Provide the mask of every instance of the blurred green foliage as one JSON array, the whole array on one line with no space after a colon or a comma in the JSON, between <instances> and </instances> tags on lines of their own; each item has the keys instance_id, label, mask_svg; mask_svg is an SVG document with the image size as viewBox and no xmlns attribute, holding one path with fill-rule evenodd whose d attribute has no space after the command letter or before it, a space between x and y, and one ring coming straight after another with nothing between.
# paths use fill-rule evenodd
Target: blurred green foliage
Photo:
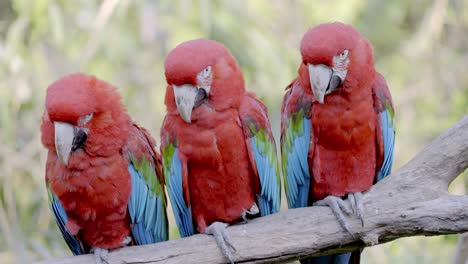
<instances>
[{"instance_id":1,"label":"blurred green foliage","mask_svg":"<svg viewBox=\"0 0 468 264\"><path fill-rule=\"evenodd\" d=\"M49 211L44 183L44 169L46 152L40 143L40 123L46 88L51 82L68 73L79 71L93 74L118 86L132 117L148 129L158 139L160 125L165 112L164 100L165 84L162 62L169 50L182 41L202 37L218 40L229 48L242 66L248 89L254 91L269 106L275 137L279 137L279 112L284 88L294 78L300 59L298 48L302 35L308 28L321 22L338 21L353 24L373 43L377 68L386 78L392 93L396 110L397 126L396 159L394 168L399 168L442 131L449 127L468 112L468 77L466 70L468 57L468 0L417 0L411 1L319 0L286 1L276 0L240 1L140 0L92 0L76 1L54 0L0 0L0 263L20 263L69 254ZM364 254L364 263L449 263L454 250L455 236L428 238L408 238L367 249ZM451 192L463 194L468 184L466 172L451 185Z\"/></svg>"}]
</instances>

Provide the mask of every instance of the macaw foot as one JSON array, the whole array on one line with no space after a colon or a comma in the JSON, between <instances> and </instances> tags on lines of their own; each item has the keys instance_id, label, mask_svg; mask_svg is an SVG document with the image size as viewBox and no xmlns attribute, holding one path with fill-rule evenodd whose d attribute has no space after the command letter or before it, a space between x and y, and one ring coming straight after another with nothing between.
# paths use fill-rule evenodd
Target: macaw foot
<instances>
[{"instance_id":1,"label":"macaw foot","mask_svg":"<svg viewBox=\"0 0 468 264\"><path fill-rule=\"evenodd\" d=\"M132 238L129 236L128 236L124 238L122 242L123 247L124 246L126 246L130 245L131 241L132 243Z\"/></svg>"},{"instance_id":2,"label":"macaw foot","mask_svg":"<svg viewBox=\"0 0 468 264\"><path fill-rule=\"evenodd\" d=\"M359 218L361 222L361 226L364 227L364 206L362 194L361 192L356 192L354 193L349 193L348 195L348 199L350 202L353 213Z\"/></svg>"},{"instance_id":3,"label":"macaw foot","mask_svg":"<svg viewBox=\"0 0 468 264\"><path fill-rule=\"evenodd\" d=\"M104 249L102 248L97 247L93 249L94 253L95 261L96 264L110 264L109 257L108 258L108 253L109 253L107 249Z\"/></svg>"},{"instance_id":4,"label":"macaw foot","mask_svg":"<svg viewBox=\"0 0 468 264\"><path fill-rule=\"evenodd\" d=\"M330 207L335 216L342 227L350 234L355 238L354 234L351 230L347 221L343 213L344 211L348 215L355 214L360 220L363 227L364 225L363 213L363 209L362 192L356 192L354 193L349 193L348 196L351 206L351 208L349 208L348 204L343 200L339 197L333 196L328 196L321 200L314 203L312 205L321 206L326 206Z\"/></svg>"},{"instance_id":5,"label":"macaw foot","mask_svg":"<svg viewBox=\"0 0 468 264\"><path fill-rule=\"evenodd\" d=\"M250 210L243 209L243 212L241 216L243 220L242 224L243 223L247 223L251 218L248 216L254 216L258 214L260 212L258 207L255 202L253 204L250 209Z\"/></svg>"},{"instance_id":6,"label":"macaw foot","mask_svg":"<svg viewBox=\"0 0 468 264\"><path fill-rule=\"evenodd\" d=\"M236 252L236 250L234 246L233 246L227 233L226 226L227 228L228 224L221 222L213 222L211 225L206 228L205 233L209 235L213 235L224 256L228 258L230 262L230 263L234 263L233 259L233 253L231 252Z\"/></svg>"},{"instance_id":7,"label":"macaw foot","mask_svg":"<svg viewBox=\"0 0 468 264\"><path fill-rule=\"evenodd\" d=\"M332 196L331 195L326 197L322 200L316 201L318 202L313 203L314 206L326 206L330 207L335 216L342 227L349 233L354 237L354 235L351 231L343 213L343 211L348 215L352 213L351 209L348 206L340 197Z\"/></svg>"}]
</instances>

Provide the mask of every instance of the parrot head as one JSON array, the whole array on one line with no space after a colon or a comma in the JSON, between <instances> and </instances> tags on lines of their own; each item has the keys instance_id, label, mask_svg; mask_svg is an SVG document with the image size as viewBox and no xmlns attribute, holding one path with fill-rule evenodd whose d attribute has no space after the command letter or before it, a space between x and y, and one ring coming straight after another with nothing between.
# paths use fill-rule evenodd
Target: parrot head
<instances>
[{"instance_id":1,"label":"parrot head","mask_svg":"<svg viewBox=\"0 0 468 264\"><path fill-rule=\"evenodd\" d=\"M342 87L347 89L361 85L368 80L372 80L375 73L373 54L372 48L367 40L355 29L352 26L337 22L331 23L321 24L307 31L304 36L301 42L302 67L306 67L311 88L315 98L319 103L323 104L325 100L325 96L338 90Z\"/></svg>"},{"instance_id":2,"label":"parrot head","mask_svg":"<svg viewBox=\"0 0 468 264\"><path fill-rule=\"evenodd\" d=\"M195 39L180 44L169 53L165 61L165 74L168 85L165 102L169 112L176 111L185 122L190 123L197 118L198 114L197 109L206 106L215 110L220 110L235 106L240 104L241 97L244 92L244 81L239 67L236 61L229 51L220 43L211 40L203 39Z\"/></svg>"},{"instance_id":3,"label":"parrot head","mask_svg":"<svg viewBox=\"0 0 468 264\"><path fill-rule=\"evenodd\" d=\"M42 120L41 131L43 144L50 150L55 149L58 159L67 167L69 160L74 153L82 150L92 155L99 155L103 156L122 146L128 132L129 117L121 102L120 96L112 86L92 76L76 73L62 78L53 83L48 87L45 104L45 109Z\"/></svg>"}]
</instances>

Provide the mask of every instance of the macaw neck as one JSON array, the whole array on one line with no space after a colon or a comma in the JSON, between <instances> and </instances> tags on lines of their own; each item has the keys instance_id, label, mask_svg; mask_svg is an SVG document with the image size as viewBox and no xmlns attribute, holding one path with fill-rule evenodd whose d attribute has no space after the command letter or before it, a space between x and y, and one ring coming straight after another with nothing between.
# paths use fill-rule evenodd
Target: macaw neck
<instances>
[{"instance_id":1,"label":"macaw neck","mask_svg":"<svg viewBox=\"0 0 468 264\"><path fill-rule=\"evenodd\" d=\"M367 65L360 67L355 65L349 67L347 75L345 80L341 88L345 93L358 93L354 91L362 89L370 90L375 79L376 72L372 63L371 65Z\"/></svg>"},{"instance_id":2,"label":"macaw neck","mask_svg":"<svg viewBox=\"0 0 468 264\"><path fill-rule=\"evenodd\" d=\"M239 72L236 74L233 73L227 76L222 79L214 79L212 85L209 97L207 103L210 107L217 111L223 111L232 108L239 109L242 99L246 93L244 81L241 73Z\"/></svg>"},{"instance_id":3,"label":"macaw neck","mask_svg":"<svg viewBox=\"0 0 468 264\"><path fill-rule=\"evenodd\" d=\"M133 122L127 114L122 112L123 113L114 113L110 116L106 118L111 118L110 122L105 122L92 128L89 133L88 138L85 144L85 149L88 154L92 156L106 156L113 155L116 153L118 153L127 142Z\"/></svg>"},{"instance_id":4,"label":"macaw neck","mask_svg":"<svg viewBox=\"0 0 468 264\"><path fill-rule=\"evenodd\" d=\"M372 96L372 90L361 86L362 87L354 87L351 89L346 89L342 87L329 94L325 96L324 104L320 104L317 102L313 105L322 108L334 108L347 109L353 105L361 103L363 101L368 101Z\"/></svg>"},{"instance_id":5,"label":"macaw neck","mask_svg":"<svg viewBox=\"0 0 468 264\"><path fill-rule=\"evenodd\" d=\"M169 113L174 126L178 127L180 132L177 137L181 136L181 134L188 133L184 136L190 137L188 136L194 137L194 134L189 134L194 131L198 131L200 133L204 133L204 131L212 131L215 127L220 126L227 122L234 120L238 121L240 127L239 113L237 109L229 109L222 111L215 111L207 106L200 106L196 113L192 112L192 118L191 123L188 123L183 120L178 113Z\"/></svg>"}]
</instances>

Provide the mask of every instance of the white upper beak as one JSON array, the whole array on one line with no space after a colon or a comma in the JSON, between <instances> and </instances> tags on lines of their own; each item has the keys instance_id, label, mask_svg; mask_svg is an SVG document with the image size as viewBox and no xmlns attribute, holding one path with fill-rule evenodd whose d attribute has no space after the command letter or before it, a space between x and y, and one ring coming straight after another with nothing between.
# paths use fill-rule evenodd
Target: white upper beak
<instances>
[{"instance_id":1,"label":"white upper beak","mask_svg":"<svg viewBox=\"0 0 468 264\"><path fill-rule=\"evenodd\" d=\"M324 103L324 98L331 78L334 71L329 67L325 65L321 64L315 65L311 64L307 64L308 69L309 71L309 75L310 81L314 95L318 102L322 104Z\"/></svg>"},{"instance_id":2,"label":"white upper beak","mask_svg":"<svg viewBox=\"0 0 468 264\"><path fill-rule=\"evenodd\" d=\"M195 100L198 92L198 90L195 86L187 84L183 84L185 85L179 86L172 85L173 87L175 98L177 109L182 119L188 123L191 123L191 115L193 108L195 104Z\"/></svg>"},{"instance_id":3,"label":"white upper beak","mask_svg":"<svg viewBox=\"0 0 468 264\"><path fill-rule=\"evenodd\" d=\"M72 147L74 136L74 127L70 124L62 122L54 122L54 126L55 142L56 152L59 159L65 166L67 166Z\"/></svg>"}]
</instances>

